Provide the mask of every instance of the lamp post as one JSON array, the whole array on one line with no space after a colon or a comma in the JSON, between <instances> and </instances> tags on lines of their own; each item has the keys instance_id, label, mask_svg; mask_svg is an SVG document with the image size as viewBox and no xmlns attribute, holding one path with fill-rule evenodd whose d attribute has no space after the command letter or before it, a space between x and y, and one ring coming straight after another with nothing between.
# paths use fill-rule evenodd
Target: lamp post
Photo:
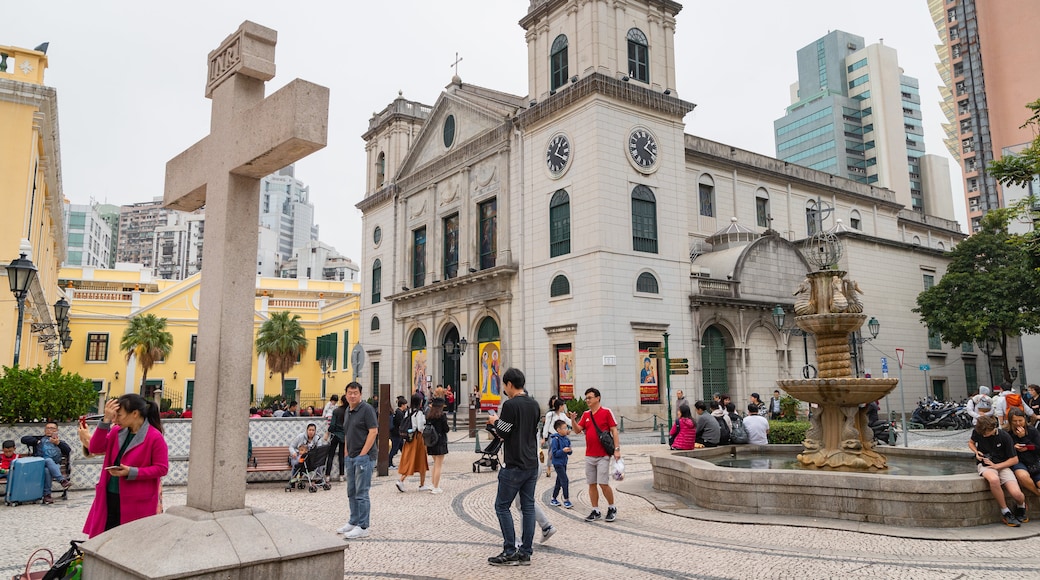
<instances>
[{"instance_id":1,"label":"lamp post","mask_svg":"<svg viewBox=\"0 0 1040 580\"><path fill-rule=\"evenodd\" d=\"M468 343L464 336L457 344L448 337L443 345L445 354L454 361L455 373L455 383L457 391L455 401L453 408L453 431L457 431L457 406L462 393L460 382L460 359L465 353ZM475 428L471 421L470 429L472 432ZM470 413L472 414L475 421L475 413Z\"/></svg>"},{"instance_id":2,"label":"lamp post","mask_svg":"<svg viewBox=\"0 0 1040 580\"><path fill-rule=\"evenodd\" d=\"M805 363L802 370L804 379L816 378L817 372L815 367L809 364L806 332L799 328L794 326L784 328L786 314L782 306L778 304L774 308L772 312L773 321L778 331L791 335L803 337L803 347ZM812 376L810 376L810 368L812 372Z\"/></svg>"},{"instance_id":3,"label":"lamp post","mask_svg":"<svg viewBox=\"0 0 1040 580\"><path fill-rule=\"evenodd\" d=\"M24 305L30 287L38 271L31 261L27 259L25 253L21 253L19 258L11 262L7 267L10 289L15 296L18 304L18 317L16 329L16 338L13 362L14 368L19 365L22 331L24 319Z\"/></svg>"},{"instance_id":4,"label":"lamp post","mask_svg":"<svg viewBox=\"0 0 1040 580\"><path fill-rule=\"evenodd\" d=\"M1010 372L1012 387L1017 379L1018 373L1018 368L1014 366L1013 366L1009 368L1009 374Z\"/></svg>"},{"instance_id":5,"label":"lamp post","mask_svg":"<svg viewBox=\"0 0 1040 580\"><path fill-rule=\"evenodd\" d=\"M855 362L856 377L860 377L860 367L859 362L860 358L860 345L877 338L880 328L880 323L875 317L871 317L867 324L871 337L865 338L855 333L850 333L850 344L852 352L852 357Z\"/></svg>"},{"instance_id":6,"label":"lamp post","mask_svg":"<svg viewBox=\"0 0 1040 580\"><path fill-rule=\"evenodd\" d=\"M330 356L326 355L319 358L320 367L322 371L322 382L321 393L322 403L325 403L326 397L326 381L328 374L328 369L332 366L333 358Z\"/></svg>"},{"instance_id":7,"label":"lamp post","mask_svg":"<svg viewBox=\"0 0 1040 580\"><path fill-rule=\"evenodd\" d=\"M991 355L996 349L997 345L995 340L992 337L988 336L979 343L980 348L986 355L986 359L990 382L990 387L994 386L991 359Z\"/></svg>"}]
</instances>

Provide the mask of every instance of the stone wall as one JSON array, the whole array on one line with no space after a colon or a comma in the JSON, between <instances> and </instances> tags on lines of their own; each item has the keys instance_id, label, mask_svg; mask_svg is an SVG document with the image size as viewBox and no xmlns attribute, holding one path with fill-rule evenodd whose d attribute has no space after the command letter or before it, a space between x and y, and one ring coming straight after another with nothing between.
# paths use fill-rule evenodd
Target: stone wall
<instances>
[{"instance_id":1,"label":"stone wall","mask_svg":"<svg viewBox=\"0 0 1040 580\"><path fill-rule=\"evenodd\" d=\"M295 417L291 418L272 418L250 419L249 434L254 447L285 446L287 450L289 441L297 435L304 432L308 424L313 422L317 425L319 437L326 432L325 421L319 417ZM171 419L163 421L163 428L169 450L169 472L163 480L164 485L187 485L190 449L191 419ZM60 438L72 447L72 489L89 489L94 487L98 481L102 464L102 457L84 457L77 433L77 423L61 423L59 427ZM0 425L0 441L11 439L15 441L17 453L27 454L27 447L20 442L22 437L28 435L43 435L43 423L27 423L29 424ZM251 482L287 480L289 472L252 473L247 475L247 481Z\"/></svg>"}]
</instances>

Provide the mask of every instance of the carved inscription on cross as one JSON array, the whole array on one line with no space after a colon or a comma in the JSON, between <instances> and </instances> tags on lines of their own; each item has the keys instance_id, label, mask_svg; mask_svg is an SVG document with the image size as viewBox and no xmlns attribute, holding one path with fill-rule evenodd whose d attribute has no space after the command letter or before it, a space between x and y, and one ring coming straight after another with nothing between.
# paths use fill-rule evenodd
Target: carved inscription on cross
<instances>
[{"instance_id":1,"label":"carved inscription on cross","mask_svg":"<svg viewBox=\"0 0 1040 580\"><path fill-rule=\"evenodd\" d=\"M298 78L265 99L264 83L274 77L277 32L247 20L209 56L206 96L212 99L211 133L167 163L164 207L192 212L205 205L206 225L199 313L198 357L196 366L190 468L187 505L209 512L245 508L245 469L247 451L249 391L252 358L260 179L326 146L329 90Z\"/></svg>"}]
</instances>

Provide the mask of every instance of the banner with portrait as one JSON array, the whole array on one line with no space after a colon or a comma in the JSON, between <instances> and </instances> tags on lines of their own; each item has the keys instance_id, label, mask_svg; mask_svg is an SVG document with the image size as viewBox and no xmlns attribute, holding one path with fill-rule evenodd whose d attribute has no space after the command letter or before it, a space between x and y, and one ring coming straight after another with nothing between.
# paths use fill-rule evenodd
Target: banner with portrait
<instances>
[{"instance_id":1,"label":"banner with portrait","mask_svg":"<svg viewBox=\"0 0 1040 580\"><path fill-rule=\"evenodd\" d=\"M501 399L501 374L503 370L499 341L479 343L479 375L481 410L498 409Z\"/></svg>"},{"instance_id":2,"label":"banner with portrait","mask_svg":"<svg viewBox=\"0 0 1040 580\"><path fill-rule=\"evenodd\" d=\"M561 348L557 350L558 370L559 397L568 400L574 398L574 357L572 349L568 348Z\"/></svg>"},{"instance_id":3,"label":"banner with portrait","mask_svg":"<svg viewBox=\"0 0 1040 580\"><path fill-rule=\"evenodd\" d=\"M422 392L426 397L430 397L428 378L427 353L427 349L411 350L411 389L413 394L418 390Z\"/></svg>"},{"instance_id":4,"label":"banner with portrait","mask_svg":"<svg viewBox=\"0 0 1040 580\"><path fill-rule=\"evenodd\" d=\"M650 354L649 349L650 344L642 343L640 345L638 361L639 375L639 382L640 404L656 404L660 403L660 391L658 377L658 359Z\"/></svg>"}]
</instances>

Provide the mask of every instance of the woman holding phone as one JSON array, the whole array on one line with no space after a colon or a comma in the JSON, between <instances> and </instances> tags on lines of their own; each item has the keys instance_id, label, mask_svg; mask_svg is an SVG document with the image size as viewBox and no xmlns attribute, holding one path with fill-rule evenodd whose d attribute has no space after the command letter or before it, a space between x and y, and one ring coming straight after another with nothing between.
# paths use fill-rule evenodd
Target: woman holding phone
<instances>
[{"instance_id":1,"label":"woman holding phone","mask_svg":"<svg viewBox=\"0 0 1040 580\"><path fill-rule=\"evenodd\" d=\"M109 400L105 405L103 418L90 439L89 450L92 454L104 453L104 465L96 491L96 495L83 529L90 538L119 525L156 514L160 499L160 479L168 472L168 450L163 434L157 405L137 394L127 394L115 400Z\"/></svg>"}]
</instances>

